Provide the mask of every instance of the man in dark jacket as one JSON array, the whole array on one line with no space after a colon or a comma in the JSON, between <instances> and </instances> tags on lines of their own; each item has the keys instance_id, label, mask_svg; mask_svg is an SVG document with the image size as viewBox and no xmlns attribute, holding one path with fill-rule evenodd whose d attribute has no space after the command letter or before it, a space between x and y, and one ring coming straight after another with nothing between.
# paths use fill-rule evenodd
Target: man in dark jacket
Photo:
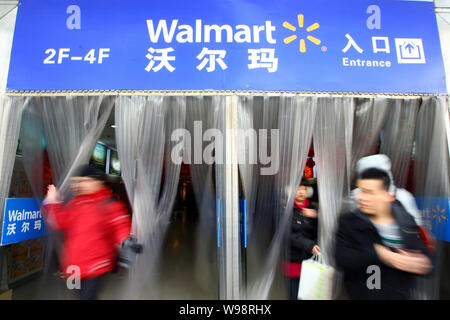
<instances>
[{"instance_id":1,"label":"man in dark jacket","mask_svg":"<svg viewBox=\"0 0 450 320\"><path fill-rule=\"evenodd\" d=\"M359 174L356 185L359 189L359 193L356 199L359 209L341 216L338 224L335 256L337 267L343 271L351 299L410 299L417 275L427 275L431 269L431 263L425 246L421 239L417 225L413 218L395 198L395 193L389 192L392 181L385 171L375 168L368 168Z\"/></svg>"},{"instance_id":2,"label":"man in dark jacket","mask_svg":"<svg viewBox=\"0 0 450 320\"><path fill-rule=\"evenodd\" d=\"M292 225L289 238L290 244L289 261L283 261L283 275L288 278L289 292L289 300L297 300L302 261L311 258L313 254L319 255L320 249L317 244L318 216L317 211L317 207L312 204L309 199L312 195L312 189L303 180L298 188L293 210Z\"/></svg>"}]
</instances>

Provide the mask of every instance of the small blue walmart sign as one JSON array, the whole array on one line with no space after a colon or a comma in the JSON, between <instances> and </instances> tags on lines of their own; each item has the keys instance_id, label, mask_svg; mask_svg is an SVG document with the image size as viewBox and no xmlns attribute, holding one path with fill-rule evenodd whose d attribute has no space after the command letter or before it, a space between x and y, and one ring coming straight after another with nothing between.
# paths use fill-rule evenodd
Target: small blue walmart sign
<instances>
[{"instance_id":1,"label":"small blue walmart sign","mask_svg":"<svg viewBox=\"0 0 450 320\"><path fill-rule=\"evenodd\" d=\"M6 202L3 219L2 235L1 240L1 246L41 237L47 235L47 230L38 204L34 198L7 198Z\"/></svg>"},{"instance_id":2,"label":"small blue walmart sign","mask_svg":"<svg viewBox=\"0 0 450 320\"><path fill-rule=\"evenodd\" d=\"M450 198L416 198L416 200L418 207L422 212L422 216L425 226L431 230L436 239L442 240L450 242L450 202Z\"/></svg>"}]
</instances>

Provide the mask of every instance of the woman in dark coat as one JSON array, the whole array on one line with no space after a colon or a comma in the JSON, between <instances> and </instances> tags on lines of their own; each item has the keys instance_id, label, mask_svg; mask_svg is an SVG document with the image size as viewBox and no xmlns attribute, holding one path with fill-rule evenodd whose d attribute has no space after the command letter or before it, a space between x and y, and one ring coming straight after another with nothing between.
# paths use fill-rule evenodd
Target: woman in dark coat
<instances>
[{"instance_id":1,"label":"woman in dark coat","mask_svg":"<svg viewBox=\"0 0 450 320\"><path fill-rule=\"evenodd\" d=\"M293 210L292 223L289 240L290 243L289 248L288 261L283 261L283 275L288 279L289 293L289 300L297 300L302 261L311 258L313 254L317 255L321 252L317 242L318 216L317 211L317 207L312 204L308 198L312 198L312 189L303 180L298 188Z\"/></svg>"}]
</instances>

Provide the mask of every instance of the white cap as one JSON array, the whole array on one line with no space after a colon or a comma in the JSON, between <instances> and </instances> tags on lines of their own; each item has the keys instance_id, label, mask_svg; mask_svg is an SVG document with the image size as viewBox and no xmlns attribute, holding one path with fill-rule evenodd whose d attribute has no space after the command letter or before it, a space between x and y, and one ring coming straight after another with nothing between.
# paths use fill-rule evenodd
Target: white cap
<instances>
[{"instance_id":1,"label":"white cap","mask_svg":"<svg viewBox=\"0 0 450 320\"><path fill-rule=\"evenodd\" d=\"M387 173L391 181L388 192L394 195L396 190L393 177L391 170L391 162L388 156L381 154L377 154L361 158L356 165L356 171L358 176L363 172L368 169L373 168L383 171Z\"/></svg>"}]
</instances>

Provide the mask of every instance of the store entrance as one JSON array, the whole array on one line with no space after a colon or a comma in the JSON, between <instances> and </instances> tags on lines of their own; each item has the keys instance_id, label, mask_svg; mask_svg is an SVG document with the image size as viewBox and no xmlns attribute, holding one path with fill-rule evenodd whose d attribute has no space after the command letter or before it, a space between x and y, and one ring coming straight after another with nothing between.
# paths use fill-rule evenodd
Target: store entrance
<instances>
[{"instance_id":1,"label":"store entrance","mask_svg":"<svg viewBox=\"0 0 450 320\"><path fill-rule=\"evenodd\" d=\"M153 185L142 187L141 174L151 173L152 183L157 183L156 200L162 200L167 181L171 181L169 208L164 213L164 221L156 229L162 228L154 249L147 243L148 257L137 262L142 271L146 271L148 261L156 262L151 271L152 279L142 276L141 290L132 293L134 299L208 299L227 298L229 293L221 294L224 289L238 289L241 297L286 298L285 285L281 276L279 256L283 249L283 236L291 223L287 219L297 185L292 177L308 176L314 186L320 210L319 221L335 222L341 209L334 203L326 201L339 190L344 196L349 185L352 165L361 157L384 152L393 159L396 185L414 193L416 197L431 200L448 196L448 151L442 143L445 130L440 112L442 105L438 99L419 98L410 100L379 98L347 98L283 97L242 97L239 105L234 98L222 101L204 97L183 97L187 123L203 119L203 132L210 128L228 128L217 119L228 115L229 105L247 114L253 123L234 121L234 125L252 129L280 129L285 134L280 135L281 157L280 171L274 175L262 175L261 163L253 167L207 164L194 164L183 161L180 168L161 158L170 135L161 138L143 129L162 123L164 107L174 103L162 104L177 97L131 97L117 99L107 121L101 125L99 137L93 140L89 161L107 174L108 183L116 196L126 204L145 232L140 239L145 241L154 224L145 225L154 212L143 207ZM11 283L15 287L13 299L76 299L77 295L68 289L64 280L53 274L56 268L42 274L38 283L28 282L24 271L37 266L36 254L39 246L29 244L27 249L15 250L15 277L24 281ZM144 101L151 112L159 108L149 119L138 125L147 135L139 135L135 132L122 142L122 159L118 154L117 116L137 112L133 100ZM47 183L45 165L39 171L31 158L21 154L22 160L16 160L13 182L25 176L29 184L24 193L14 191L9 197L36 197L36 186L41 184L41 193ZM100 298L109 299L131 298L123 292L132 277L132 272L126 269L108 275ZM441 290L444 297L448 292L448 273L444 272L448 259L448 242L440 240L437 247L440 256L439 283L423 283ZM237 198L247 201L247 212L242 215L235 203ZM325 240L333 240L333 228L323 225ZM229 136L225 135L228 151L237 151L239 144L231 144ZM41 265L49 264L52 253L45 253L45 246ZM34 136L40 142L33 145L45 154L46 144L41 147L41 136ZM157 151L160 157L154 167L147 165ZM121 121L132 129L139 117L135 115L131 122ZM58 107L67 107L66 102L76 100L65 96ZM211 140L202 140L201 152L211 145ZM29 123L25 113L21 123L24 128L30 128ZM116 109L120 100L123 104L122 114ZM55 119L62 122L66 117L60 113ZM407 134L397 133L400 125ZM437 223L429 215L427 223ZM21 161L23 168L22 173L17 173ZM303 138L308 127L309 139ZM239 172L241 188L236 181ZM353 127L345 126L351 119ZM39 152L40 161L47 162ZM316 115L313 107L320 106ZM313 141L313 155L309 141ZM332 177L331 183L322 183ZM309 113L299 107L309 108Z\"/></svg>"},{"instance_id":2,"label":"store entrance","mask_svg":"<svg viewBox=\"0 0 450 320\"><path fill-rule=\"evenodd\" d=\"M148 279L143 279L146 284L141 285L139 292L132 293L137 299L218 299L218 282L217 251L214 225L205 221L205 215L202 216L197 203L203 199L203 192L213 194L214 190L204 190L198 187L196 194L192 177L191 166L183 162L181 165L172 212L168 215L167 228L161 240L161 250L152 257L157 260L155 271ZM121 162L117 153L117 145L115 115L114 107L100 137L90 162L108 173L108 183L118 197L127 204L130 213L133 212L122 176ZM121 299L126 297L123 291L130 287L131 271L120 267L119 272L108 275L103 292L105 298L116 299ZM166 165L163 165L161 177L161 196L168 174ZM137 263L145 264L145 260ZM201 169L205 169L204 165Z\"/></svg>"},{"instance_id":3,"label":"store entrance","mask_svg":"<svg viewBox=\"0 0 450 320\"><path fill-rule=\"evenodd\" d=\"M203 220L198 208L189 164L181 163L172 212L168 216L167 228L160 242L161 249L154 257L157 261L154 274L134 297L138 299L218 299L217 251L215 230ZM66 280L61 278L59 270L62 243L64 236L59 237L52 232L52 241L47 236L33 241L33 250L29 249L31 244L27 242L27 249L21 243L5 248L17 262L11 263L10 273L19 280L8 283L13 290L13 299L78 299L75 290L67 290ZM123 178L123 169L118 155L115 128L115 109L113 108L90 157L89 163L106 173L106 184L113 190L114 197L126 204L130 213L134 212ZM32 184L43 185L44 189L38 191L44 193L47 185L53 183L51 175L30 179L25 172L21 144L19 145L10 197L34 197ZM107 273L99 299L117 299L130 298L125 293L131 282L133 270L120 267L116 272ZM29 274L30 259L37 260L28 253L36 253L36 240L41 244L39 265ZM167 173L164 165L161 176L161 189L163 189ZM51 163L44 159L44 172L51 172ZM201 187L197 192L197 198L203 198ZM27 250L26 254L18 255L18 249ZM24 123L29 125L34 119L29 118ZM42 150L45 154L47 147L44 142ZM209 194L214 194L214 190L208 190ZM36 172L43 171L35 167ZM22 138L31 136L24 134ZM205 167L196 169L201 171ZM40 155L34 155L40 159ZM145 260L139 263L145 264Z\"/></svg>"}]
</instances>

